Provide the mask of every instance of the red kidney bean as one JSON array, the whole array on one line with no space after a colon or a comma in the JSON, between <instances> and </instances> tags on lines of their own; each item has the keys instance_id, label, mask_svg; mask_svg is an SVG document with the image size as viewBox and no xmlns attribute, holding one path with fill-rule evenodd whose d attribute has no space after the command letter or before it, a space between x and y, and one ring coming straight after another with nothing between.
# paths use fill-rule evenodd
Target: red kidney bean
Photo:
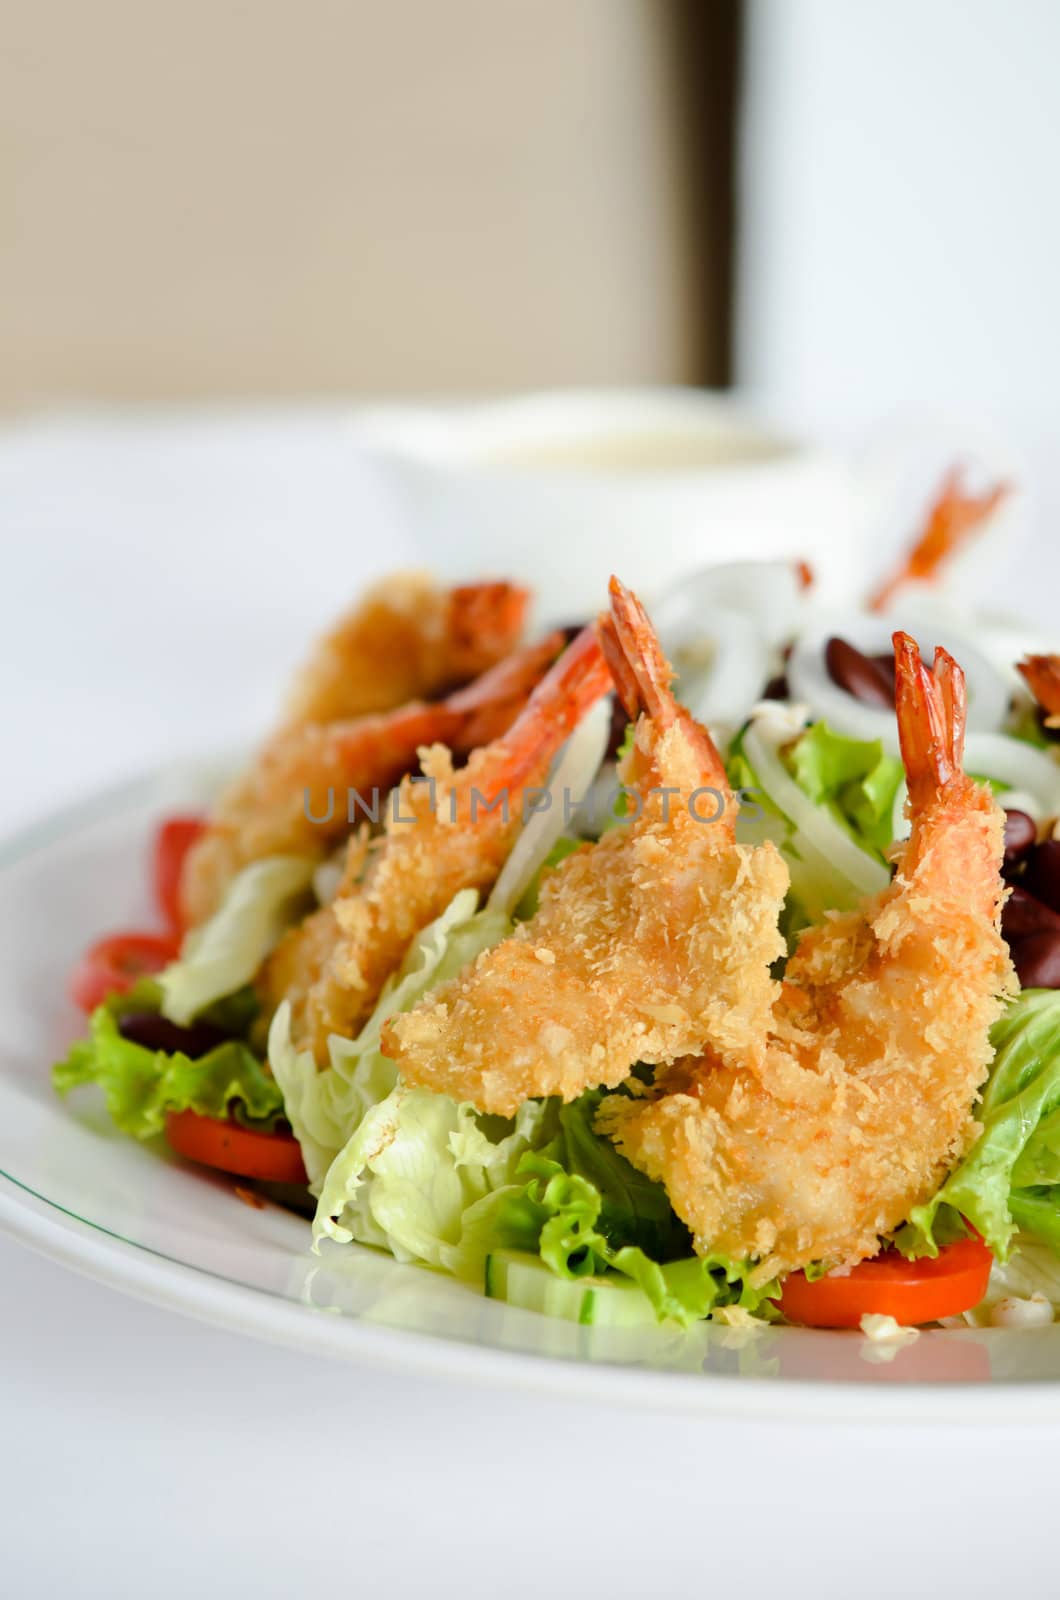
<instances>
[{"instance_id":1,"label":"red kidney bean","mask_svg":"<svg viewBox=\"0 0 1060 1600\"><path fill-rule=\"evenodd\" d=\"M890 678L879 661L865 654L843 639L834 636L829 639L825 648L825 664L832 681L863 703L880 708L893 709L895 702L893 663Z\"/></svg>"},{"instance_id":2,"label":"red kidney bean","mask_svg":"<svg viewBox=\"0 0 1060 1600\"><path fill-rule=\"evenodd\" d=\"M1035 844L1037 836L1036 824L1027 814L1017 809L1005 809L1004 856L1005 864L1010 866L1021 860Z\"/></svg>"},{"instance_id":3,"label":"red kidney bean","mask_svg":"<svg viewBox=\"0 0 1060 1600\"><path fill-rule=\"evenodd\" d=\"M769 700L785 700L789 697L790 691L788 680L785 674L778 674L770 679L763 688L761 698Z\"/></svg>"},{"instance_id":4,"label":"red kidney bean","mask_svg":"<svg viewBox=\"0 0 1060 1600\"><path fill-rule=\"evenodd\" d=\"M884 673L891 688L893 698L896 684L896 667L894 654L893 650L875 654L871 658L874 662Z\"/></svg>"},{"instance_id":5,"label":"red kidney bean","mask_svg":"<svg viewBox=\"0 0 1060 1600\"><path fill-rule=\"evenodd\" d=\"M1060 912L1060 840L1048 840L1034 847L1027 856L1025 868L1021 883L1027 891L1054 911Z\"/></svg>"},{"instance_id":6,"label":"red kidney bean","mask_svg":"<svg viewBox=\"0 0 1060 1600\"><path fill-rule=\"evenodd\" d=\"M1021 887L1015 887L1006 901L1002 913L1002 932L1007 942L1011 945L1023 939L1045 932L1060 932L1060 916L1031 895Z\"/></svg>"},{"instance_id":7,"label":"red kidney bean","mask_svg":"<svg viewBox=\"0 0 1060 1600\"><path fill-rule=\"evenodd\" d=\"M178 1025L156 1013L148 1012L134 1012L121 1017L118 1029L122 1037L153 1051L161 1051L167 1054L180 1052L192 1059L198 1059L225 1041L228 1036L211 1024L199 1022L188 1027Z\"/></svg>"},{"instance_id":8,"label":"red kidney bean","mask_svg":"<svg viewBox=\"0 0 1060 1600\"><path fill-rule=\"evenodd\" d=\"M1012 949L1012 958L1022 986L1026 988L1060 989L1060 929L1032 934L1018 941Z\"/></svg>"}]
</instances>

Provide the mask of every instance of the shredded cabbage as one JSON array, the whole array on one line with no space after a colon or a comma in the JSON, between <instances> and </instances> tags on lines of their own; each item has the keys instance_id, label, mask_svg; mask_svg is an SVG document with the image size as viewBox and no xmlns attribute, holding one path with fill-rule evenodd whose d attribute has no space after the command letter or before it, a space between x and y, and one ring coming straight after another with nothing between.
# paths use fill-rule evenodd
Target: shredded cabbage
<instances>
[{"instance_id":1,"label":"shredded cabbage","mask_svg":"<svg viewBox=\"0 0 1060 1600\"><path fill-rule=\"evenodd\" d=\"M441 917L424 929L414 942L397 977L386 986L372 1015L352 1042L333 1034L329 1042L330 1066L319 1072L310 1052L296 1052L290 1038L290 1006L285 1002L277 1011L269 1031L268 1061L283 1093L288 1118L300 1144L311 1186L317 1194L333 1161L355 1135L365 1117L391 1094L397 1082L397 1068L379 1049L382 1025L389 1016L412 1008L429 989L455 975L479 953L507 935L512 924L502 913L478 910L478 895L470 889L459 892Z\"/></svg>"}]
</instances>

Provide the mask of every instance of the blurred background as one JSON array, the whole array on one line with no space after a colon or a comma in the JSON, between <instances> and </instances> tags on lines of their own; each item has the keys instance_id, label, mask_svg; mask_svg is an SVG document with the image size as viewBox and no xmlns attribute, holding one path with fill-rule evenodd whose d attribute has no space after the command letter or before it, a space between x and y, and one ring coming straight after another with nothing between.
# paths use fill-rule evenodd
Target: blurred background
<instances>
[{"instance_id":1,"label":"blurred background","mask_svg":"<svg viewBox=\"0 0 1060 1600\"><path fill-rule=\"evenodd\" d=\"M20 553L8 575L12 606L27 630L4 645L9 663L36 642L42 594L69 600L68 647L93 669L74 675L62 653L37 662L56 694L81 703L86 762L94 726L109 714L94 668L153 656L152 676L125 686L145 704L180 690L192 615L201 672L224 685L201 710L207 738L260 718L305 638L369 571L414 558L356 470L348 425L357 401L485 396L567 386L691 385L733 390L779 426L888 467L923 436L1001 457L1033 492L1036 543L999 578L998 602L1052 620L1051 588L1034 570L1049 553L1060 504L1053 382L1060 360L1056 299L1060 226L1053 196L1060 155L1054 79L1060 45L1056 0L418 0L186 0L179 6L127 0L0 2L0 536ZM121 633L79 597L104 572L125 584ZM507 525L497 527L495 566L501 566ZM908 537L913 505L891 532ZM233 649L233 596L243 608Z\"/></svg>"},{"instance_id":2,"label":"blurred background","mask_svg":"<svg viewBox=\"0 0 1060 1600\"><path fill-rule=\"evenodd\" d=\"M0 4L0 405L10 413L51 405L492 392L555 384L740 383L807 425L856 428L901 411L969 410L1013 428L1048 464L1052 382L1060 338L1053 310L1060 230L1052 195L1060 150L1054 83L1060 12L1053 0L659 0L312 0L189 0L177 7L130 0L37 0L31 5Z\"/></svg>"},{"instance_id":3,"label":"blurred background","mask_svg":"<svg viewBox=\"0 0 1060 1600\"><path fill-rule=\"evenodd\" d=\"M387 0L251 0L190 0L165 7L136 0L42 0L31 7L5 3L0 90L4 189L13 200L3 226L0 397L8 407L75 400L131 401L476 391L588 382L725 381L728 375L732 161L740 24L738 0Z\"/></svg>"}]
</instances>

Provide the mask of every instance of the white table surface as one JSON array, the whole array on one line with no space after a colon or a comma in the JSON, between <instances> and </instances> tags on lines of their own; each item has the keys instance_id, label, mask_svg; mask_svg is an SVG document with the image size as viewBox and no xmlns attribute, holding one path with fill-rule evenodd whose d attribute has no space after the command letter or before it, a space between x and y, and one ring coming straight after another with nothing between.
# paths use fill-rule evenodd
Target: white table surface
<instances>
[{"instance_id":1,"label":"white table surface","mask_svg":"<svg viewBox=\"0 0 1060 1600\"><path fill-rule=\"evenodd\" d=\"M283 1596L335 1592L401 1596L460 1595L914 1594L1056 1593L1060 1556L1054 1554L1055 1441L1046 1430L820 1427L676 1419L357 1369L266 1346L133 1302L0 1239L0 1593L24 1600L39 1596ZM335 414L232 422L222 433L190 424L142 428L37 426L0 438L0 535L4 558L0 685L5 760L0 825L5 830L100 784L178 753L241 741L266 719L279 681L311 631L365 575L408 559L349 454L346 424ZM1039 538L1055 591L1056 557Z\"/></svg>"}]
</instances>

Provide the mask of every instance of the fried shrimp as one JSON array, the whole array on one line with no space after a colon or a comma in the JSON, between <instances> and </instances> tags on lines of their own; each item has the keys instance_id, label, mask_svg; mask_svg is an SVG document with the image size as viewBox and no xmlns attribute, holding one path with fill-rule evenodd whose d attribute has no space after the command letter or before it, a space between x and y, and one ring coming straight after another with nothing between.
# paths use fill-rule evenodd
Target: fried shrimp
<instances>
[{"instance_id":1,"label":"fried shrimp","mask_svg":"<svg viewBox=\"0 0 1060 1600\"><path fill-rule=\"evenodd\" d=\"M286 726L338 721L394 709L413 700L434 700L487 671L516 648L523 630L530 592L507 582L488 582L441 589L425 574L407 573L390 576L368 591L361 603L320 640L296 681L287 706Z\"/></svg>"},{"instance_id":2,"label":"fried shrimp","mask_svg":"<svg viewBox=\"0 0 1060 1600\"><path fill-rule=\"evenodd\" d=\"M466 753L505 731L564 644L561 632L509 656L470 685L433 705L414 701L396 711L327 724L310 724L280 731L267 744L252 765L221 797L205 832L187 856L180 888L187 926L196 926L214 911L233 876L251 861L283 852L321 859L352 830L348 800L353 789L374 812L373 795L384 795L415 765L418 748L444 739L455 752Z\"/></svg>"},{"instance_id":3,"label":"fried shrimp","mask_svg":"<svg viewBox=\"0 0 1060 1600\"><path fill-rule=\"evenodd\" d=\"M638 1062L663 1063L702 1049L709 1038L737 1051L764 1030L773 991L768 965L783 951L777 920L788 882L787 869L771 843L752 850L735 843L735 804L720 757L709 736L670 693L671 672L646 615L633 594L612 578L610 612L598 624L603 648L625 710L637 720L633 745L620 770L635 814L568 858L543 883L539 911L458 978L427 996L418 1008L387 1023L383 1045L409 1083L423 1085L490 1112L513 1114L525 1099L551 1094L572 1100L590 1085L618 1085Z\"/></svg>"},{"instance_id":4,"label":"fried shrimp","mask_svg":"<svg viewBox=\"0 0 1060 1600\"><path fill-rule=\"evenodd\" d=\"M344 882L332 906L283 940L263 973L261 991L268 1006L286 997L292 1004L293 1030L310 1044L318 1060L326 1063L329 1034L352 1035L374 1005L385 981L402 960L414 936L443 911L460 888L491 888L547 776L554 756L583 715L611 688L610 675L592 628L579 635L536 688L518 718L503 736L473 753L467 765L454 771L450 750L438 744L422 752L422 777L403 780L387 819L385 835L371 845L363 875L356 860L348 862ZM334 934L332 946L315 975L312 967L327 937L326 918Z\"/></svg>"},{"instance_id":5,"label":"fried shrimp","mask_svg":"<svg viewBox=\"0 0 1060 1600\"><path fill-rule=\"evenodd\" d=\"M909 636L896 632L898 724L908 783L912 832L897 857L897 874L889 888L859 911L837 915L803 935L788 965L767 1030L741 1063L716 1047L659 1075L650 1100L611 1096L601 1106L597 1124L638 1167L664 1184L676 1212L692 1230L697 1250L757 1260L761 1278L819 1261L840 1268L877 1253L881 1238L936 1192L947 1170L967 1151L978 1130L970 1112L991 1060L989 1030L1015 980L1000 928L1003 814L991 796L961 771L965 714L964 675L945 651L937 651L932 675Z\"/></svg>"}]
</instances>

